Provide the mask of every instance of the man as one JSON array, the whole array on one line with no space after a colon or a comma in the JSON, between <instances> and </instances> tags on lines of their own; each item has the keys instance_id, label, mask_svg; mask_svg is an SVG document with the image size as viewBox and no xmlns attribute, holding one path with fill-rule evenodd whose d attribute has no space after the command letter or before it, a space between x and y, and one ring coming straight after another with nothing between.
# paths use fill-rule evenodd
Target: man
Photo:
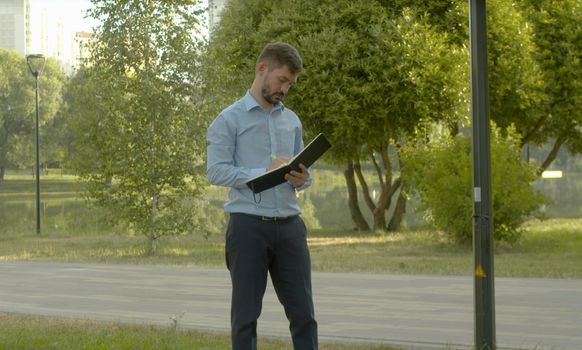
<instances>
[{"instance_id":1,"label":"man","mask_svg":"<svg viewBox=\"0 0 582 350\"><path fill-rule=\"evenodd\" d=\"M294 47L285 43L273 43L265 46L256 63L254 81L245 96L221 112L208 128L208 154L207 175L210 183L230 187L229 197L224 206L230 217L226 234L225 252L232 283L231 330L233 350L255 350L257 346L257 320L260 314L269 272L275 290L289 321L294 350L313 350L318 348L317 332L312 295L310 258L306 239L307 233L296 198L296 191L302 190L311 184L311 178L307 168L300 164L301 171L292 171L284 177L287 182L255 195L245 184L249 179L282 165L303 149L301 122L295 113L283 105L282 100L302 70L301 56Z\"/></svg>"}]
</instances>

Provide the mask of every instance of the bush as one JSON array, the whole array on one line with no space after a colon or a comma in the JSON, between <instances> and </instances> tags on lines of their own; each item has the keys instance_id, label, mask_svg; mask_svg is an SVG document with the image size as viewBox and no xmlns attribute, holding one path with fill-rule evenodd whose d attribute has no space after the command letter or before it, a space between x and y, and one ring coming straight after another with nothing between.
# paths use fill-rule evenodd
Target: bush
<instances>
[{"instance_id":1,"label":"bush","mask_svg":"<svg viewBox=\"0 0 582 350\"><path fill-rule=\"evenodd\" d=\"M415 192L419 194L422 204L421 208L427 210L427 220L459 243L471 243L473 227L472 164L471 139L463 136L447 137L425 144L405 148L402 153L402 158L406 166L403 170L403 175ZM522 234L521 224L531 215L535 213L539 207L545 200L542 195L534 191L531 185L537 176L534 168L521 159L516 135L511 131L504 138L497 129L491 131L491 167L493 219L493 236L495 241L503 241L512 244L519 240Z\"/></svg>"}]
</instances>

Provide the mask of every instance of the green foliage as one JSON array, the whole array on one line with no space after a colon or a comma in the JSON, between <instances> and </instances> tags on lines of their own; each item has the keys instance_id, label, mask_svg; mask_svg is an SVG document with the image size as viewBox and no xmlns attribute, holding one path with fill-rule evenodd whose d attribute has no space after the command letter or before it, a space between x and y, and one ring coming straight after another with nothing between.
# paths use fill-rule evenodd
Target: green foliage
<instances>
[{"instance_id":1,"label":"green foliage","mask_svg":"<svg viewBox=\"0 0 582 350\"><path fill-rule=\"evenodd\" d=\"M203 123L196 108L195 84L198 80L198 59L200 44L200 17L202 13L196 1L179 0L159 2L127 1L95 1L92 16L102 21L99 38L94 55L94 66L81 71L70 86L70 125L74 135L74 158L72 165L88 186L88 195L98 204L108 208L114 218L129 222L137 233L148 235L152 243L151 252L155 254L156 240L163 235L190 232L197 226L193 208L198 203L191 198L199 195L204 183L202 174L203 154L205 148Z\"/></svg>"},{"instance_id":2,"label":"green foliage","mask_svg":"<svg viewBox=\"0 0 582 350\"><path fill-rule=\"evenodd\" d=\"M454 138L446 137L428 144L408 146L403 153L407 166L405 175L420 195L423 207L429 211L428 220L445 232L454 240L461 243L471 242L473 225L472 216L473 212L472 185L472 156L470 139L459 136ZM521 225L543 202L542 196L534 191L530 185L536 178L535 170L521 159L518 145L519 135L510 131L506 137L500 135L500 129L494 129L491 142L493 222L494 240L515 243L521 237L522 231Z\"/></svg>"},{"instance_id":3,"label":"green foliage","mask_svg":"<svg viewBox=\"0 0 582 350\"><path fill-rule=\"evenodd\" d=\"M213 118L224 108L242 96L252 83L256 58L258 54L266 42L266 38L258 39L256 32L261 21L270 14L273 1L269 0L236 0L228 2L221 14L221 19L218 27L211 32L211 39L206 49L202 64L204 95L203 111L209 118Z\"/></svg>"},{"instance_id":4,"label":"green foliage","mask_svg":"<svg viewBox=\"0 0 582 350\"><path fill-rule=\"evenodd\" d=\"M35 81L27 66L26 59L17 53L0 49L0 182L3 176L3 170L8 167L17 168L33 167L35 156L34 146L35 112ZM51 159L47 155L47 151L51 149L50 135L47 134L46 126L50 124L61 105L62 88L66 78L56 61L49 58L39 79L39 121L41 136L41 163Z\"/></svg>"},{"instance_id":5,"label":"green foliage","mask_svg":"<svg viewBox=\"0 0 582 350\"><path fill-rule=\"evenodd\" d=\"M488 60L490 108L491 119L504 130L514 125L522 136L531 130L541 115L540 104L543 100L541 89L543 85L540 67L534 58L534 48L531 26L517 8L510 2L502 0L495 0L488 3Z\"/></svg>"},{"instance_id":6,"label":"green foliage","mask_svg":"<svg viewBox=\"0 0 582 350\"><path fill-rule=\"evenodd\" d=\"M538 144L551 138L562 140L569 150L576 154L582 152L582 99L582 3L577 0L552 1L546 0L536 0L532 1L517 1L532 27L532 40L536 48L534 55L536 61L541 68L543 78L543 101L538 107L543 113L541 124L536 131L536 137L532 139Z\"/></svg>"},{"instance_id":7,"label":"green foliage","mask_svg":"<svg viewBox=\"0 0 582 350\"><path fill-rule=\"evenodd\" d=\"M451 42L457 44L464 44L467 40L467 32L466 28L467 18L467 0L434 0L430 1L418 0L378 0L381 5L390 13L394 16L397 16L404 11L412 10L417 18L425 17L431 25L435 27L439 32L448 33Z\"/></svg>"}]
</instances>

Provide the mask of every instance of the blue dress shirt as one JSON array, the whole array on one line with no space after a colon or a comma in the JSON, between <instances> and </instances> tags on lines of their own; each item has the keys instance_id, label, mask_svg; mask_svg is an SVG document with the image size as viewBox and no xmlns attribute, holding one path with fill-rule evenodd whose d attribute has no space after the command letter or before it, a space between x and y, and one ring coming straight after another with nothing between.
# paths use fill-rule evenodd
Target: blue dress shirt
<instances>
[{"instance_id":1,"label":"blue dress shirt","mask_svg":"<svg viewBox=\"0 0 582 350\"><path fill-rule=\"evenodd\" d=\"M295 193L295 189L291 183L287 182L253 196L252 192L245 183L250 179L265 172L274 157L282 156L291 158L303 149L302 126L298 116L279 101L270 112L262 108L248 91L245 96L221 112L208 128L207 169L208 180L212 184L230 187L228 199L224 206L225 212L236 213L244 213L263 216L288 216L300 214L300 210ZM311 177L300 189L308 187L311 183Z\"/></svg>"}]
</instances>

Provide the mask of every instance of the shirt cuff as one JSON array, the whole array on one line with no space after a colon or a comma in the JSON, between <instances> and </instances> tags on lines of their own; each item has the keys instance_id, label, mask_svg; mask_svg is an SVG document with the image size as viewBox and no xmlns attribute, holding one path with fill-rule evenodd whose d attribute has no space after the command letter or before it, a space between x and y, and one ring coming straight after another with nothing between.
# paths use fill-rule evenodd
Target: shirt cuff
<instances>
[{"instance_id":1,"label":"shirt cuff","mask_svg":"<svg viewBox=\"0 0 582 350\"><path fill-rule=\"evenodd\" d=\"M309 180L308 182L307 180L304 184L298 187L296 187L292 184L290 182L290 186L291 184L292 188L294 188L296 192L298 192L302 191L310 186Z\"/></svg>"}]
</instances>

